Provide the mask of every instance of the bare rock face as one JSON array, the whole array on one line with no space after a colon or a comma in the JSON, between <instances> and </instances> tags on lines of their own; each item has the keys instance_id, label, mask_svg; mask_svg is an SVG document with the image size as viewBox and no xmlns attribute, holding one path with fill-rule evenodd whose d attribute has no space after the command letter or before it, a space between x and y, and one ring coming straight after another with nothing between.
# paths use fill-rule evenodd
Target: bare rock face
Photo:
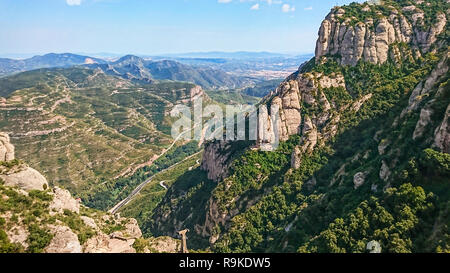
<instances>
[{"instance_id":1,"label":"bare rock face","mask_svg":"<svg viewBox=\"0 0 450 273\"><path fill-rule=\"evenodd\" d=\"M357 189L362 186L365 182L367 174L363 172L359 172L354 175L353 184L354 182L354 188Z\"/></svg>"},{"instance_id":2,"label":"bare rock face","mask_svg":"<svg viewBox=\"0 0 450 273\"><path fill-rule=\"evenodd\" d=\"M77 236L69 227L63 226L50 226L51 231L54 235L50 243L45 249L45 253L82 253L82 249Z\"/></svg>"},{"instance_id":3,"label":"bare rock face","mask_svg":"<svg viewBox=\"0 0 450 273\"><path fill-rule=\"evenodd\" d=\"M53 189L53 193L54 197L52 202L49 207L52 211L60 213L64 213L64 210L68 210L74 212L78 214L79 213L80 205L72 196L69 191L59 188L60 187L56 187Z\"/></svg>"},{"instance_id":4,"label":"bare rock face","mask_svg":"<svg viewBox=\"0 0 450 273\"><path fill-rule=\"evenodd\" d=\"M13 173L4 175L0 175L0 178L4 180L6 186L17 187L26 191L36 190L40 190L40 191L44 190L48 188L48 183L45 177L43 176L37 171L29 167L25 167L25 169L18 172Z\"/></svg>"},{"instance_id":5,"label":"bare rock face","mask_svg":"<svg viewBox=\"0 0 450 273\"><path fill-rule=\"evenodd\" d=\"M382 181L387 181L389 178L391 174L389 167L385 161L383 159L379 175L380 179L384 180Z\"/></svg>"},{"instance_id":6,"label":"bare rock face","mask_svg":"<svg viewBox=\"0 0 450 273\"><path fill-rule=\"evenodd\" d=\"M415 140L422 136L425 130L427 125L431 122L431 117L432 113L433 113L431 109L424 109L426 108L422 109L420 114L420 118L416 126L415 130L413 134L413 140Z\"/></svg>"},{"instance_id":7,"label":"bare rock face","mask_svg":"<svg viewBox=\"0 0 450 273\"><path fill-rule=\"evenodd\" d=\"M412 112L418 109L421 103L433 89L437 82L438 82L445 76L449 69L448 64L448 58L450 55L450 50L444 57L433 70L429 76L423 81L418 84L412 92L409 101L408 105L402 112L400 118L402 118L407 114ZM437 91L442 93L442 90Z\"/></svg>"},{"instance_id":8,"label":"bare rock face","mask_svg":"<svg viewBox=\"0 0 450 273\"><path fill-rule=\"evenodd\" d=\"M196 85L186 92L184 94L180 99L179 102L187 104L188 103L192 103L197 100L203 97L204 97L208 96L206 95L201 87Z\"/></svg>"},{"instance_id":9,"label":"bare rock face","mask_svg":"<svg viewBox=\"0 0 450 273\"><path fill-rule=\"evenodd\" d=\"M390 48L397 48L396 55L409 54L408 52L401 52L396 46L400 43L412 44L413 49L423 54L429 52L433 44L436 43L438 35L444 31L447 23L447 18L446 14L442 12L438 13L435 24L428 28L424 27L424 13L413 6L406 9L408 15L404 15L404 11L400 12L392 7L388 17L370 18L367 14L367 19L363 22L354 23L351 17L344 19L345 14L345 10L341 8L336 8L331 11L321 25L319 32L319 37L316 44L316 60L319 62L322 56L340 56L340 64L355 66L360 59L376 64L382 64L388 61ZM371 7L367 5L361 9L361 13L367 13L371 11Z\"/></svg>"},{"instance_id":10,"label":"bare rock face","mask_svg":"<svg viewBox=\"0 0 450 273\"><path fill-rule=\"evenodd\" d=\"M8 134L0 132L0 161L10 161L15 159L14 148L14 146L10 143L10 139L8 135Z\"/></svg>"},{"instance_id":11,"label":"bare rock face","mask_svg":"<svg viewBox=\"0 0 450 273\"><path fill-rule=\"evenodd\" d=\"M124 236L131 238L140 238L142 235L142 233L139 227L137 220L133 218L129 218L131 219L124 219L128 221L125 225L125 231L123 232Z\"/></svg>"},{"instance_id":12,"label":"bare rock face","mask_svg":"<svg viewBox=\"0 0 450 273\"><path fill-rule=\"evenodd\" d=\"M95 231L97 235L89 239L82 248L78 239L77 230L73 230L64 223L58 220L51 224L40 224L40 228L47 230L53 236L48 246L45 247L44 252L49 253L80 253L84 252L97 253L132 253L136 252L133 246L135 240L142 237L142 233L135 219L116 217L112 215L105 215L100 219L96 218L98 222L92 218L85 216L79 216L80 211L80 204L72 196L69 191L56 187L47 193L53 196L52 200L44 210L49 211L50 216L61 215L68 210L78 215L73 217L80 217L84 226ZM0 177L5 181L4 185L11 188L15 191L26 196L30 196L28 192L32 190L36 190L43 191L48 189L48 184L46 179L37 171L19 162L18 164L6 169L4 168L0 170L3 174ZM1 215L7 221L8 227L5 231L8 237L11 242L20 244L27 250L28 244L29 232L26 225L17 220L11 223L12 213L7 211ZM0 148L3 152L3 156L14 159L10 152L15 150L9 143L9 139L6 134L0 133ZM123 230L108 234L103 233L100 227L110 224L111 222L125 226ZM9 198L3 194L0 198ZM94 217L98 214L94 213Z\"/></svg>"},{"instance_id":13,"label":"bare rock face","mask_svg":"<svg viewBox=\"0 0 450 273\"><path fill-rule=\"evenodd\" d=\"M192 102L204 96L204 94L203 90L200 86L196 86L192 88L191 87L190 94L190 98L191 102Z\"/></svg>"},{"instance_id":14,"label":"bare rock face","mask_svg":"<svg viewBox=\"0 0 450 273\"><path fill-rule=\"evenodd\" d=\"M29 167L22 163L18 164L20 165L14 166L8 170L0 174L0 178L4 180L6 186L13 187L17 187L21 189L26 191L37 190L44 190L48 188L48 183L45 177L43 176L37 171ZM14 146L10 143L10 139L8 134L0 132L0 161L11 161L15 159L14 152Z\"/></svg>"},{"instance_id":15,"label":"bare rock face","mask_svg":"<svg viewBox=\"0 0 450 273\"><path fill-rule=\"evenodd\" d=\"M98 230L98 227L94 219L91 218L86 216L80 216L81 219L85 225L93 229L94 230Z\"/></svg>"},{"instance_id":16,"label":"bare rock face","mask_svg":"<svg viewBox=\"0 0 450 273\"><path fill-rule=\"evenodd\" d=\"M83 245L84 253L135 253L136 251L132 246L136 240L134 239L127 240L125 239L112 238L104 233L101 233L96 236L91 238Z\"/></svg>"},{"instance_id":17,"label":"bare rock face","mask_svg":"<svg viewBox=\"0 0 450 273\"><path fill-rule=\"evenodd\" d=\"M9 230L6 231L8 238L12 243L16 243L20 244L26 248L28 247L27 238L28 240L29 233L25 226L19 225L18 225Z\"/></svg>"},{"instance_id":18,"label":"bare rock face","mask_svg":"<svg viewBox=\"0 0 450 273\"><path fill-rule=\"evenodd\" d=\"M228 175L228 171L231 161L229 157L231 155L227 151L228 146L229 143L225 141L215 141L217 142L208 143L205 147L205 149L202 160L201 169L207 172L208 179L212 180L216 182L220 181Z\"/></svg>"},{"instance_id":19,"label":"bare rock face","mask_svg":"<svg viewBox=\"0 0 450 273\"><path fill-rule=\"evenodd\" d=\"M303 119L311 121L315 127L326 125L332 118L331 112L333 105L328 100L322 90L329 88L336 88L340 87L345 88L345 81L343 75L338 73L334 73L330 75L324 75L321 73L301 73L292 75L281 84L274 93L265 98L265 102L270 100L270 108L277 107L279 110L279 122L275 124L270 133L266 135L275 135L275 129L277 129L280 141L284 141L288 140L290 136L302 133L300 129L302 126ZM302 104L306 107L320 107L324 110L317 116L313 116L306 118L302 117L301 112Z\"/></svg>"},{"instance_id":20,"label":"bare rock face","mask_svg":"<svg viewBox=\"0 0 450 273\"><path fill-rule=\"evenodd\" d=\"M450 153L450 127L449 123L450 117L450 105L448 105L445 115L444 119L441 124L435 131L435 133L434 146L438 148L443 152L448 153Z\"/></svg>"},{"instance_id":21,"label":"bare rock face","mask_svg":"<svg viewBox=\"0 0 450 273\"><path fill-rule=\"evenodd\" d=\"M135 219L122 218L118 219L119 222L128 221L125 225L125 230L115 232L109 235L105 234L99 230L97 235L89 239L83 246L84 252L87 253L134 253L137 251L132 247L136 239L141 238L142 234L137 222Z\"/></svg>"}]
</instances>

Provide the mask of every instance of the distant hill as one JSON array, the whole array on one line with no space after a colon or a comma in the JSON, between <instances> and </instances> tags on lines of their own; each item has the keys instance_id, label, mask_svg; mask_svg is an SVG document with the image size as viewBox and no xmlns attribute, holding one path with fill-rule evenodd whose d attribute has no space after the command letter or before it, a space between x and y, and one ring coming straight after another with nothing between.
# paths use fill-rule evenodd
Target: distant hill
<instances>
[{"instance_id":1,"label":"distant hill","mask_svg":"<svg viewBox=\"0 0 450 273\"><path fill-rule=\"evenodd\" d=\"M17 60L5 58L0 58L0 76L4 76L26 71L44 68L69 67L76 65L92 64L94 63L101 64L106 63L106 61L96 58L85 56L68 53L59 54L52 53L41 56L34 56L34 57L22 60Z\"/></svg>"},{"instance_id":2,"label":"distant hill","mask_svg":"<svg viewBox=\"0 0 450 273\"><path fill-rule=\"evenodd\" d=\"M292 57L292 55L279 53L263 52L249 52L245 51L231 52L225 52L215 51L213 52L193 52L189 53L171 54L167 54L167 57L195 58L216 58L239 59L243 59L264 58L273 58L288 57Z\"/></svg>"},{"instance_id":3,"label":"distant hill","mask_svg":"<svg viewBox=\"0 0 450 273\"><path fill-rule=\"evenodd\" d=\"M139 57L131 55L127 55L114 62L106 64L92 64L87 66L90 68L99 68L109 75L119 76L131 80L146 82L151 82L154 80L169 80L194 83L201 86L205 89L229 89L242 87L248 84L244 78L233 76L221 70L204 67L191 66L170 60L163 60L159 61L145 60Z\"/></svg>"},{"instance_id":4,"label":"distant hill","mask_svg":"<svg viewBox=\"0 0 450 273\"><path fill-rule=\"evenodd\" d=\"M17 157L25 160L49 179L50 184L64 187L83 200L89 206L104 209L113 205L128 195L130 191L146 177L144 173L154 172L185 157L186 149L177 151L177 143L171 151L164 152L173 142L170 133L172 119L166 115L176 104L183 103L188 106L193 98L204 95L204 103L209 100L200 87L190 83L178 82L163 82L151 84L141 84L105 73L99 69L92 70L85 67L71 67L33 70L0 79L0 110L0 131L8 133L17 149ZM157 159L164 153L168 158ZM130 175L122 179L114 179L126 175ZM196 143L191 150L198 148Z\"/></svg>"}]
</instances>

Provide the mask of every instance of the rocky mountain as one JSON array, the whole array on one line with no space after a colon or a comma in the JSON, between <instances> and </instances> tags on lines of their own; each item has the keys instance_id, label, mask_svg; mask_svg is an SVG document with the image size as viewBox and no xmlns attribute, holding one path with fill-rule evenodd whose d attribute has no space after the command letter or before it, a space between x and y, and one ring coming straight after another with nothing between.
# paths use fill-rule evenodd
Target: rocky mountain
<instances>
[{"instance_id":1,"label":"rocky mountain","mask_svg":"<svg viewBox=\"0 0 450 273\"><path fill-rule=\"evenodd\" d=\"M81 204L81 200L73 198L69 191L58 187L49 187L47 180L38 172L30 168L23 162L14 158L14 153L8 135L0 132L0 151L7 151L6 156L0 162L0 253L23 252L38 253L130 253L141 252L145 253L168 252L175 253L180 251L180 241L168 237L144 239L136 220L131 218L125 218L88 208Z\"/></svg>"},{"instance_id":2,"label":"rocky mountain","mask_svg":"<svg viewBox=\"0 0 450 273\"><path fill-rule=\"evenodd\" d=\"M449 231L448 227L450 196L448 189L449 177L449 98L449 26L450 2L434 0L422 1L392 0L375 4L363 3L334 8L321 25L317 45L316 56L289 77L273 92L262 100L263 105L280 107L280 117L277 122L263 115L272 125L269 134L279 133L281 142L279 148L271 152L264 152L254 148L265 143L207 143L201 166L174 183L146 223L153 235L173 235L180 226L195 232L190 235L191 244L221 252L365 252L369 242L377 241L384 252L449 252Z\"/></svg>"},{"instance_id":3,"label":"rocky mountain","mask_svg":"<svg viewBox=\"0 0 450 273\"><path fill-rule=\"evenodd\" d=\"M145 60L139 57L131 55L127 55L114 62L106 64L97 64L87 65L91 68L99 68L109 75L119 76L131 80L146 82L151 82L157 80L167 80L193 83L201 86L206 89L231 89L245 86L249 82L245 79L240 77L233 76L219 69L213 69L206 67L199 67L187 65L171 60L163 60L157 61Z\"/></svg>"},{"instance_id":4,"label":"rocky mountain","mask_svg":"<svg viewBox=\"0 0 450 273\"><path fill-rule=\"evenodd\" d=\"M22 60L17 60L2 58L0 58L0 77L9 75L21 72L44 68L63 67L68 67L77 65L94 64L102 64L106 63L106 61L96 58L68 53L60 54L51 53L41 56L34 56L34 57Z\"/></svg>"}]
</instances>

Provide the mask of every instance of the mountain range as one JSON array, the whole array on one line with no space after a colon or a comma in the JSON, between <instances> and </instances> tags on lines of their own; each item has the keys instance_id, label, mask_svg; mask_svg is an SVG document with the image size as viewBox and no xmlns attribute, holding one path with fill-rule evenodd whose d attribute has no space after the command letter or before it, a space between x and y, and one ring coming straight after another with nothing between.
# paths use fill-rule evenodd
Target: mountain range
<instances>
[{"instance_id":1,"label":"mountain range","mask_svg":"<svg viewBox=\"0 0 450 273\"><path fill-rule=\"evenodd\" d=\"M149 83L155 80L160 80L183 81L197 84L206 89L232 89L249 85L251 81L242 77L231 75L219 69L215 69L182 64L176 61L166 60L153 61L130 55L125 56L115 61L107 61L96 58L68 53L60 54L51 53L41 56L36 56L25 60L0 59L0 76L6 76L37 69L48 68L60 68L78 66L84 66L93 69L98 68L111 75L122 77L127 79L145 82Z\"/></svg>"}]
</instances>

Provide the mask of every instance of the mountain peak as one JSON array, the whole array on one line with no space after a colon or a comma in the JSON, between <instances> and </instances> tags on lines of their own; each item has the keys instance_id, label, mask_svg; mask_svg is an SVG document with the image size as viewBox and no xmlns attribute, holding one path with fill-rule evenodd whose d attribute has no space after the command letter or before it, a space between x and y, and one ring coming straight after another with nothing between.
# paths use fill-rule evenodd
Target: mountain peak
<instances>
[{"instance_id":1,"label":"mountain peak","mask_svg":"<svg viewBox=\"0 0 450 273\"><path fill-rule=\"evenodd\" d=\"M113 63L143 63L144 60L141 58L137 56L133 55L125 55L118 60Z\"/></svg>"},{"instance_id":2,"label":"mountain peak","mask_svg":"<svg viewBox=\"0 0 450 273\"><path fill-rule=\"evenodd\" d=\"M434 0L436 1L379 1L378 5L353 3L349 5L334 8L322 23L319 32L316 48L316 60L320 61L321 57L334 57L343 65L355 65L360 59L375 64L381 64L391 59L397 62L410 56L419 57L438 47L439 36L448 29L447 16L450 4Z\"/></svg>"}]
</instances>

